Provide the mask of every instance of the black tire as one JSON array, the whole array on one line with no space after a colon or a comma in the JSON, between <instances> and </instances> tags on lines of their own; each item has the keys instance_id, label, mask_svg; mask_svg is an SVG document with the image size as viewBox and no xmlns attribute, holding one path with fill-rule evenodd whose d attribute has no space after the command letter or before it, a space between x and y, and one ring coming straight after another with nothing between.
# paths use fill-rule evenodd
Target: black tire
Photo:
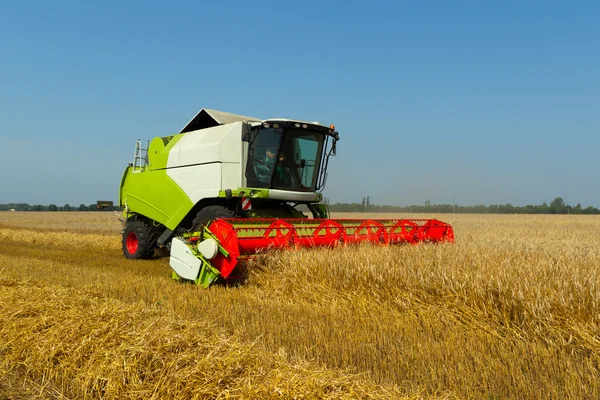
<instances>
[{"instance_id":1,"label":"black tire","mask_svg":"<svg viewBox=\"0 0 600 400\"><path fill-rule=\"evenodd\" d=\"M127 223L122 235L122 250L126 258L131 259L148 259L153 257L157 236L154 229L151 224L140 220L135 220Z\"/></svg>"},{"instance_id":2,"label":"black tire","mask_svg":"<svg viewBox=\"0 0 600 400\"><path fill-rule=\"evenodd\" d=\"M201 227L206 225L210 221L214 220L217 218L229 218L234 217L234 213L230 210L222 206L215 205L205 207L198 212L196 216L192 222L192 226L194 231L198 231Z\"/></svg>"}]
</instances>

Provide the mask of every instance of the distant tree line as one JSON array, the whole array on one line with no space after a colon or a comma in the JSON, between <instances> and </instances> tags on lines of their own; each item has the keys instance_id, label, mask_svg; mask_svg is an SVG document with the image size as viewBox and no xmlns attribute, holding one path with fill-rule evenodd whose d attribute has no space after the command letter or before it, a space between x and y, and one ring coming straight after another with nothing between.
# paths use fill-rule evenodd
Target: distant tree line
<instances>
[{"instance_id":1,"label":"distant tree line","mask_svg":"<svg viewBox=\"0 0 600 400\"><path fill-rule=\"evenodd\" d=\"M557 197L549 204L544 202L540 205L512 206L512 204L494 205L485 205L463 206L455 204L441 204L437 205L433 204L428 200L422 205L401 206L381 205L377 205L371 204L369 195L363 198L361 203L340 203L330 204L327 198L324 199L324 203L329 205L330 212L365 212L394 213L408 213L412 212L421 213L462 213L485 214L600 214L600 210L592 206L584 207L578 202L575 206L567 205L561 197Z\"/></svg>"},{"instance_id":2,"label":"distant tree line","mask_svg":"<svg viewBox=\"0 0 600 400\"><path fill-rule=\"evenodd\" d=\"M44 205L38 204L31 205L26 203L9 203L5 204L0 204L0 211L46 211L55 212L62 211L60 212L81 211L106 211L121 210L117 207L111 208L98 209L96 204L84 205L86 204L81 204L78 206L72 206L68 204L58 206L55 204Z\"/></svg>"},{"instance_id":3,"label":"distant tree line","mask_svg":"<svg viewBox=\"0 0 600 400\"><path fill-rule=\"evenodd\" d=\"M549 205L545 202L539 205L514 206L510 204L498 205L482 205L466 206L447 204L434 205L428 200L422 205L401 206L381 205L370 204L370 196L365 196L360 203L340 203L330 204L328 199L324 197L324 203L329 205L330 212L368 212L391 213L462 213L485 214L600 214L600 210L592 206L584 207L578 202L576 206L567 205L561 197L555 198ZM104 211L121 210L118 206L98 209L96 204L73 206L67 204L60 206L53 204L48 205L20 203L0 204L0 211L48 211L52 212L85 211Z\"/></svg>"}]
</instances>

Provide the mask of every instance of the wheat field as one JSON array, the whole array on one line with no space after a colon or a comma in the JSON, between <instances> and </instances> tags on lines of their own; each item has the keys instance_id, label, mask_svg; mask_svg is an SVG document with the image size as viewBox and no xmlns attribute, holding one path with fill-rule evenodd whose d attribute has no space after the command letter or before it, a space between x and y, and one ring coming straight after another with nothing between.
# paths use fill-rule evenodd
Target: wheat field
<instances>
[{"instance_id":1,"label":"wheat field","mask_svg":"<svg viewBox=\"0 0 600 400\"><path fill-rule=\"evenodd\" d=\"M454 225L456 244L382 247L363 245L335 249L293 250L267 254L250 261L244 283L207 289L171 281L167 257L138 261L125 260L121 253L119 218L111 213L0 213L0 399L56 398L155 399L224 398L347 398L600 399L600 279L600 218L593 216L451 215L412 215L404 217L437 217ZM334 217L399 217L395 215L334 215Z\"/></svg>"}]
</instances>

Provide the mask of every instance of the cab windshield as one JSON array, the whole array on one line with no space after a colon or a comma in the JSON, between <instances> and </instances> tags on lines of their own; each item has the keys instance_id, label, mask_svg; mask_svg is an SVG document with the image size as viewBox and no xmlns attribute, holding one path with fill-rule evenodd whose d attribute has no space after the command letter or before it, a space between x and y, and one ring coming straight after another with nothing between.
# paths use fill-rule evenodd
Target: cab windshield
<instances>
[{"instance_id":1,"label":"cab windshield","mask_svg":"<svg viewBox=\"0 0 600 400\"><path fill-rule=\"evenodd\" d=\"M279 189L293 191L316 191L317 182L323 150L324 137L322 133L300 128L262 128L258 130L252 130L250 136L249 155L246 176L250 187Z\"/></svg>"}]
</instances>

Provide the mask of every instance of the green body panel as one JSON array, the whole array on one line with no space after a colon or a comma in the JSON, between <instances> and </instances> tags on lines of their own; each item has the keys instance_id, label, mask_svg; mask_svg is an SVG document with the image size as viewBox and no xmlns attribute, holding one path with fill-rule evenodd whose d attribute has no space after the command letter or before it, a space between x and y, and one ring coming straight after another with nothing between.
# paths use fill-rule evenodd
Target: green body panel
<instances>
[{"instance_id":1,"label":"green body panel","mask_svg":"<svg viewBox=\"0 0 600 400\"><path fill-rule=\"evenodd\" d=\"M270 190L265 188L239 188L231 191L231 197L247 197L253 199L270 199ZM315 197L313 201L310 201L310 203L317 203L322 201L322 193L314 193ZM219 197L223 198L227 197L225 189L219 192ZM306 201L296 201L302 203L309 203ZM288 200L292 202L295 200Z\"/></svg>"},{"instance_id":2,"label":"green body panel","mask_svg":"<svg viewBox=\"0 0 600 400\"><path fill-rule=\"evenodd\" d=\"M269 189L263 188L239 188L231 191L231 197L248 197L254 199L270 199ZM315 197L314 202L317 203L322 201L322 193L314 193ZM219 197L223 198L227 198L225 190L221 190L219 193Z\"/></svg>"},{"instance_id":3,"label":"green body panel","mask_svg":"<svg viewBox=\"0 0 600 400\"><path fill-rule=\"evenodd\" d=\"M269 189L261 188L239 188L231 191L232 197L248 197L254 199L269 199ZM226 198L226 193L224 189L219 192L219 197Z\"/></svg>"},{"instance_id":4,"label":"green body panel","mask_svg":"<svg viewBox=\"0 0 600 400\"><path fill-rule=\"evenodd\" d=\"M133 168L130 164L124 171L121 180L119 190L119 204L122 208L124 206L125 200L124 194L125 182L128 176L132 169Z\"/></svg>"},{"instance_id":5,"label":"green body panel","mask_svg":"<svg viewBox=\"0 0 600 400\"><path fill-rule=\"evenodd\" d=\"M119 202L124 209L125 216L131 213L140 214L164 225L173 231L194 205L189 199L188 195L166 174L166 170L169 153L173 146L182 138L184 134L178 134L173 136L153 138L148 149L148 164L144 171L133 171L132 165L126 168L121 181Z\"/></svg>"},{"instance_id":6,"label":"green body panel","mask_svg":"<svg viewBox=\"0 0 600 400\"><path fill-rule=\"evenodd\" d=\"M220 275L219 271L215 268L208 262L203 259L200 255L198 258L202 259L203 261L199 276L195 281L195 283L204 287L204 288L208 288Z\"/></svg>"},{"instance_id":7,"label":"green body panel","mask_svg":"<svg viewBox=\"0 0 600 400\"><path fill-rule=\"evenodd\" d=\"M178 134L171 136L154 138L150 143L148 150L148 169L151 170L163 169L167 168L167 164L169 153L173 147L185 134Z\"/></svg>"},{"instance_id":8,"label":"green body panel","mask_svg":"<svg viewBox=\"0 0 600 400\"><path fill-rule=\"evenodd\" d=\"M120 206L125 207L125 213L136 213L144 216L162 224L173 231L194 205L190 200L187 194L166 174L166 170L162 170L139 172L132 172L131 167L128 167L123 178L121 187Z\"/></svg>"}]
</instances>

